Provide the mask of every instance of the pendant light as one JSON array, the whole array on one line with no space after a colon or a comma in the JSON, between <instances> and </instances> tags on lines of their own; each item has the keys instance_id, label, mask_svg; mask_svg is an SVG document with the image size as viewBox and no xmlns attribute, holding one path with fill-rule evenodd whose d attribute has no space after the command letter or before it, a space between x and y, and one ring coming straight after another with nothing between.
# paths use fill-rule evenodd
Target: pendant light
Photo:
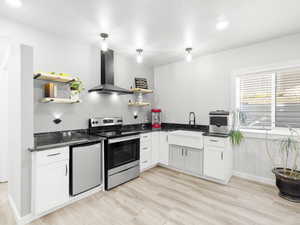
<instances>
[{"instance_id":1,"label":"pendant light","mask_svg":"<svg viewBox=\"0 0 300 225\"><path fill-rule=\"evenodd\" d=\"M143 49L136 49L137 55L136 57L137 63L142 63L143 61L143 57L142 52L143 54Z\"/></svg>"},{"instance_id":2,"label":"pendant light","mask_svg":"<svg viewBox=\"0 0 300 225\"><path fill-rule=\"evenodd\" d=\"M106 52L108 49L108 45L107 41L108 35L107 33L101 33L100 35L102 39L101 48L102 51Z\"/></svg>"},{"instance_id":3,"label":"pendant light","mask_svg":"<svg viewBox=\"0 0 300 225\"><path fill-rule=\"evenodd\" d=\"M186 60L187 62L191 62L192 60L192 53L191 55L192 48L187 48L185 49L186 53Z\"/></svg>"}]
</instances>

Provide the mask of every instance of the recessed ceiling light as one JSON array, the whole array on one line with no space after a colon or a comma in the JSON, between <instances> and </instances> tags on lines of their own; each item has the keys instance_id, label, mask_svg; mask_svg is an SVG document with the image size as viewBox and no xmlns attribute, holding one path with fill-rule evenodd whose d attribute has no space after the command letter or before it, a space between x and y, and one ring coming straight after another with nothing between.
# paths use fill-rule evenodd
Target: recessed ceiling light
<instances>
[{"instance_id":1,"label":"recessed ceiling light","mask_svg":"<svg viewBox=\"0 0 300 225\"><path fill-rule=\"evenodd\" d=\"M143 49L136 49L137 54L136 61L137 59L137 63L142 63L143 61L143 57L142 52L143 54Z\"/></svg>"},{"instance_id":2,"label":"recessed ceiling light","mask_svg":"<svg viewBox=\"0 0 300 225\"><path fill-rule=\"evenodd\" d=\"M101 50L105 52L106 51L108 50L108 45L107 41L108 35L107 33L101 33L100 35L102 39L101 48Z\"/></svg>"},{"instance_id":3,"label":"recessed ceiling light","mask_svg":"<svg viewBox=\"0 0 300 225\"><path fill-rule=\"evenodd\" d=\"M186 53L186 60L187 62L191 62L192 60L192 53L191 55L192 48L187 48L185 49Z\"/></svg>"},{"instance_id":4,"label":"recessed ceiling light","mask_svg":"<svg viewBox=\"0 0 300 225\"><path fill-rule=\"evenodd\" d=\"M22 1L20 0L5 0L8 5L15 8L20 8L22 5Z\"/></svg>"},{"instance_id":5,"label":"recessed ceiling light","mask_svg":"<svg viewBox=\"0 0 300 225\"><path fill-rule=\"evenodd\" d=\"M227 29L229 25L229 21L227 20L221 20L219 21L218 21L216 25L216 29L220 31Z\"/></svg>"}]
</instances>

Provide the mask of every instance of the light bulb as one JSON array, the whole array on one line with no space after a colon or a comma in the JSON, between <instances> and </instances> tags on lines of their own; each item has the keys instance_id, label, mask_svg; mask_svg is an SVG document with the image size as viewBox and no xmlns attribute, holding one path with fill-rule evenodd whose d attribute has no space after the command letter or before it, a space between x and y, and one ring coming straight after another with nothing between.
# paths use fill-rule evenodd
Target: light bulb
<instances>
[{"instance_id":1,"label":"light bulb","mask_svg":"<svg viewBox=\"0 0 300 225\"><path fill-rule=\"evenodd\" d=\"M187 62L191 62L192 60L192 53L191 55L192 48L186 48L186 60Z\"/></svg>"},{"instance_id":2,"label":"light bulb","mask_svg":"<svg viewBox=\"0 0 300 225\"><path fill-rule=\"evenodd\" d=\"M101 50L105 52L106 51L108 50L108 41L107 43L108 34L104 33L101 33L100 36L102 37Z\"/></svg>"},{"instance_id":3,"label":"light bulb","mask_svg":"<svg viewBox=\"0 0 300 225\"><path fill-rule=\"evenodd\" d=\"M216 25L216 29L220 31L225 30L227 27L228 29L229 24L229 21L225 20L220 20Z\"/></svg>"},{"instance_id":4,"label":"light bulb","mask_svg":"<svg viewBox=\"0 0 300 225\"><path fill-rule=\"evenodd\" d=\"M136 57L137 63L142 63L143 61L143 55L142 54L143 50L142 49L138 49L136 50L137 52L137 56Z\"/></svg>"},{"instance_id":5,"label":"light bulb","mask_svg":"<svg viewBox=\"0 0 300 225\"><path fill-rule=\"evenodd\" d=\"M6 3L12 7L16 8L20 8L22 5L22 1L20 0L6 0Z\"/></svg>"}]
</instances>

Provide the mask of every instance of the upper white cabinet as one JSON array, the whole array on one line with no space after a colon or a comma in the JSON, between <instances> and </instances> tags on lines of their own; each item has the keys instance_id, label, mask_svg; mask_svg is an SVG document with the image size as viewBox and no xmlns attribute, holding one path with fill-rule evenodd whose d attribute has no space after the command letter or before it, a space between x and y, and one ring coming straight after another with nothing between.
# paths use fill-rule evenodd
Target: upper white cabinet
<instances>
[{"instance_id":1,"label":"upper white cabinet","mask_svg":"<svg viewBox=\"0 0 300 225\"><path fill-rule=\"evenodd\" d=\"M65 203L70 200L69 193L69 147L63 147L65 148L60 148L38 152L34 152L32 158L33 156L33 200L34 204L33 206L35 214L39 214L47 211L61 205Z\"/></svg>"},{"instance_id":2,"label":"upper white cabinet","mask_svg":"<svg viewBox=\"0 0 300 225\"><path fill-rule=\"evenodd\" d=\"M166 165L170 164L169 163L169 149L168 136L168 132L162 131L160 131L159 134L159 147L160 145L159 152L159 163Z\"/></svg>"},{"instance_id":3,"label":"upper white cabinet","mask_svg":"<svg viewBox=\"0 0 300 225\"><path fill-rule=\"evenodd\" d=\"M227 138L223 138L206 136L204 139L204 173L205 177L224 183L228 183L232 175L233 159L232 153L232 149L229 137Z\"/></svg>"}]
</instances>

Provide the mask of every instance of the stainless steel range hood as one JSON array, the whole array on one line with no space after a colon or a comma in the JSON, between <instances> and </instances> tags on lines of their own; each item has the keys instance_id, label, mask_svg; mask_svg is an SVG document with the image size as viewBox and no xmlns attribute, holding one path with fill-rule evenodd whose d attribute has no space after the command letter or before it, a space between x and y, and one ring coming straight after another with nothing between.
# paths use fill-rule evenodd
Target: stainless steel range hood
<instances>
[{"instance_id":1,"label":"stainless steel range hood","mask_svg":"<svg viewBox=\"0 0 300 225\"><path fill-rule=\"evenodd\" d=\"M104 94L109 94L116 93L121 95L122 94L130 94L134 93L129 90L114 85L114 54L113 50L108 49L110 50L105 51L107 52L101 51L101 77L100 75L101 80L101 84L89 90L89 92L96 92Z\"/></svg>"}]
</instances>

